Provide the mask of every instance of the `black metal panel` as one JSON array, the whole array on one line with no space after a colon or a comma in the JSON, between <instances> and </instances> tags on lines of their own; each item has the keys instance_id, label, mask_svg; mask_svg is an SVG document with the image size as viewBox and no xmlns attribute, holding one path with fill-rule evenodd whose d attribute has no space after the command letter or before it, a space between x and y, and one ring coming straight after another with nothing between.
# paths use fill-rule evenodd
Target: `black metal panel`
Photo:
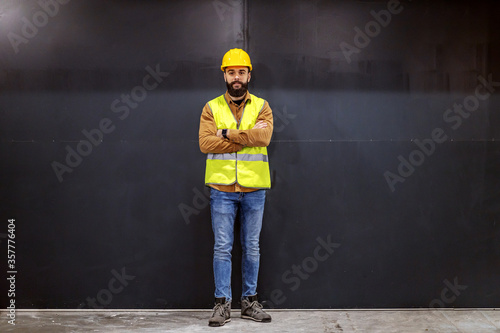
<instances>
[{"instance_id":1,"label":"black metal panel","mask_svg":"<svg viewBox=\"0 0 500 333\"><path fill-rule=\"evenodd\" d=\"M356 28L375 27L372 11L381 17L395 1L105 1L73 1L63 4L27 43L20 43L16 54L8 33L22 34L24 16L32 23L42 9L37 1L6 1L0 5L0 117L1 213L0 244L3 261L1 271L6 272L7 219L16 218L16 306L27 308L209 308L213 302L212 253L213 240L207 194L203 185L205 156L199 151L197 137L199 116L205 102L225 91L219 65L222 55L231 47L247 47L254 65L250 90L269 101L275 116L275 132L269 148L273 187L268 193L261 247L260 297L269 307L286 308L421 307L497 307L499 267L499 180L498 110L500 27L494 15L500 7L495 1L402 1L390 18L360 51L346 57L341 45L355 45ZM240 249L237 243L234 252L233 295L240 294ZM6 307L11 298L1 291L0 305ZM0 289L7 292L6 278L1 278ZM463 104L462 114L452 112Z\"/></svg>"}]
</instances>

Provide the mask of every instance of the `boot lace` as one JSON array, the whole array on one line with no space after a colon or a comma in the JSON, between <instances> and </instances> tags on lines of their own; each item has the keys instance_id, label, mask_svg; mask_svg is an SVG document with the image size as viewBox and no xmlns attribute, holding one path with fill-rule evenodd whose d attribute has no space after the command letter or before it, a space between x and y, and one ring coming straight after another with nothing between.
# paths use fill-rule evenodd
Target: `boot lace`
<instances>
[{"instance_id":1,"label":"boot lace","mask_svg":"<svg viewBox=\"0 0 500 333\"><path fill-rule=\"evenodd\" d=\"M223 317L224 317L226 310L224 304L220 303L217 303L214 308L213 311L212 317L213 317L217 314L218 314Z\"/></svg>"},{"instance_id":2,"label":"boot lace","mask_svg":"<svg viewBox=\"0 0 500 333\"><path fill-rule=\"evenodd\" d=\"M255 313L261 312L261 310L263 307L264 306L257 301L253 301L250 305L250 309L251 307Z\"/></svg>"}]
</instances>

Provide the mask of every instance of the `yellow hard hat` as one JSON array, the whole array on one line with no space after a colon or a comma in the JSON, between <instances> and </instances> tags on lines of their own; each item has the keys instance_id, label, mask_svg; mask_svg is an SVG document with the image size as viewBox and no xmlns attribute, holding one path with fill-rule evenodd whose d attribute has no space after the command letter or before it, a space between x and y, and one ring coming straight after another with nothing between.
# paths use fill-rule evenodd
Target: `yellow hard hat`
<instances>
[{"instance_id":1,"label":"yellow hard hat","mask_svg":"<svg viewBox=\"0 0 500 333\"><path fill-rule=\"evenodd\" d=\"M224 71L225 67L234 66L245 66L249 67L249 71L251 71L252 67L249 55L243 50L242 49L234 48L235 49L230 49L224 56L222 62L221 70Z\"/></svg>"}]
</instances>

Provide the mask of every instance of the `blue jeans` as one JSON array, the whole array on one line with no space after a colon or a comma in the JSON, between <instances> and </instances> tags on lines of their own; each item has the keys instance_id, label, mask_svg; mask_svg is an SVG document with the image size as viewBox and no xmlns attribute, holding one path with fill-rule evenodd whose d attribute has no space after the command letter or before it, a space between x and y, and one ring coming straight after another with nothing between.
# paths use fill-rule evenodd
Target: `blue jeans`
<instances>
[{"instance_id":1,"label":"blue jeans","mask_svg":"<svg viewBox=\"0 0 500 333\"><path fill-rule=\"evenodd\" d=\"M266 190L259 190L252 192L222 192L211 188L211 194L210 198L212 225L215 241L213 262L215 286L215 297L225 297L228 301L232 300L231 283L231 255L234 237L234 226L236 215L239 209L241 227L240 232L242 251L242 297L256 295L260 256L259 244L260 232L261 232Z\"/></svg>"}]
</instances>

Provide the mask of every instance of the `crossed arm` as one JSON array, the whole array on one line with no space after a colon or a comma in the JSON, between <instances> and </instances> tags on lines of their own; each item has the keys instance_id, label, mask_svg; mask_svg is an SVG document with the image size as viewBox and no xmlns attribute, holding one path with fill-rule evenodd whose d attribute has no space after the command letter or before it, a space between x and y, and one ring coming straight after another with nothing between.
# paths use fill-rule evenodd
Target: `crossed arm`
<instances>
[{"instance_id":1,"label":"crossed arm","mask_svg":"<svg viewBox=\"0 0 500 333\"><path fill-rule=\"evenodd\" d=\"M218 129L210 109L207 104L203 109L200 120L199 137L199 142L200 150L204 153L230 153L240 151L244 146L255 147L264 147L269 145L273 130L273 120L272 111L267 102L266 102L263 109L260 113L258 117L255 125L252 129L246 130L229 129L226 135L229 139L225 139L222 135L222 129Z\"/></svg>"}]
</instances>

